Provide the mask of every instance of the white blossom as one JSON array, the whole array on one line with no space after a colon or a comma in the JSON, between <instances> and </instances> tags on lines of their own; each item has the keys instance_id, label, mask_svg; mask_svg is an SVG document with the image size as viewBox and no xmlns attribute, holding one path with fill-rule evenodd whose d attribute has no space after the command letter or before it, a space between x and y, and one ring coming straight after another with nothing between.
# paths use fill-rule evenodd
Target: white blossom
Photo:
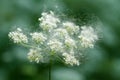
<instances>
[{"instance_id":1,"label":"white blossom","mask_svg":"<svg viewBox=\"0 0 120 80\"><path fill-rule=\"evenodd\" d=\"M57 29L54 30L54 33L55 31L54 36L60 38L64 38L68 36L69 35L67 31L65 30L67 29L61 28L59 28Z\"/></svg>"},{"instance_id":2,"label":"white blossom","mask_svg":"<svg viewBox=\"0 0 120 80\"><path fill-rule=\"evenodd\" d=\"M38 43L44 44L42 43L47 39L44 35L44 34L40 32L41 33L35 32L30 34L32 36L32 40Z\"/></svg>"},{"instance_id":3,"label":"white blossom","mask_svg":"<svg viewBox=\"0 0 120 80\"><path fill-rule=\"evenodd\" d=\"M26 35L23 34L21 29L19 28L16 29L18 30L11 32L10 31L8 35L14 42L15 43L28 43L28 39Z\"/></svg>"},{"instance_id":4,"label":"white blossom","mask_svg":"<svg viewBox=\"0 0 120 80\"><path fill-rule=\"evenodd\" d=\"M28 58L31 62L36 61L34 62L38 63L43 60L43 56L41 55L40 50L32 49L31 48L28 54Z\"/></svg>"},{"instance_id":5,"label":"white blossom","mask_svg":"<svg viewBox=\"0 0 120 80\"><path fill-rule=\"evenodd\" d=\"M68 47L73 47L71 48L76 47L76 43L75 42L72 38L68 37L66 37L65 41L65 45Z\"/></svg>"},{"instance_id":6,"label":"white blossom","mask_svg":"<svg viewBox=\"0 0 120 80\"><path fill-rule=\"evenodd\" d=\"M36 32L30 33L29 34L30 37L27 37L20 28L17 28L17 30L9 33L8 35L14 42L15 43L20 43L18 44L24 43L26 43L21 45L27 47L30 49L30 50L28 54L27 55L30 62L37 62L35 63L44 62L50 62L49 59L56 60L51 58L57 58L59 57L60 61L62 58L62 62L64 59L64 63L72 66L76 65L79 66L80 64L79 59L82 57L83 57L80 52L87 48L91 48L94 47L94 44L98 39L97 33L95 31L91 26L82 26L80 30L80 26L77 26L74 22L66 21L59 21L62 20L58 18L54 13L55 12L50 11L49 13L45 12L43 12L41 18L39 18L41 31L40 32ZM53 55L54 57L50 56ZM29 39L29 43L28 41ZM80 58L79 57L80 55Z\"/></svg>"},{"instance_id":7,"label":"white blossom","mask_svg":"<svg viewBox=\"0 0 120 80\"><path fill-rule=\"evenodd\" d=\"M44 30L46 30L50 31L55 28L57 27L57 23L61 22L60 21L59 18L56 17L52 11L50 11L50 13L43 12L42 15L41 19L40 17L39 19L40 23L40 27Z\"/></svg>"},{"instance_id":8,"label":"white blossom","mask_svg":"<svg viewBox=\"0 0 120 80\"><path fill-rule=\"evenodd\" d=\"M80 38L81 46L86 47L84 48L90 47L90 48L94 47L94 44L97 39L98 41L98 37L96 33L92 27L88 27L85 26L81 27L82 30L80 35L77 37Z\"/></svg>"},{"instance_id":9,"label":"white blossom","mask_svg":"<svg viewBox=\"0 0 120 80\"><path fill-rule=\"evenodd\" d=\"M47 43L51 50L54 51L62 51L63 47L63 44L59 41L57 39L53 39L51 40Z\"/></svg>"},{"instance_id":10,"label":"white blossom","mask_svg":"<svg viewBox=\"0 0 120 80\"><path fill-rule=\"evenodd\" d=\"M64 58L66 64L70 64L71 66L75 65L79 66L80 65L79 60L77 60L73 54L63 53L62 55Z\"/></svg>"},{"instance_id":11,"label":"white blossom","mask_svg":"<svg viewBox=\"0 0 120 80\"><path fill-rule=\"evenodd\" d=\"M69 33L70 34L78 33L79 31L79 26L76 26L74 23L70 22L65 22L63 23L63 27L65 27L65 28Z\"/></svg>"}]
</instances>

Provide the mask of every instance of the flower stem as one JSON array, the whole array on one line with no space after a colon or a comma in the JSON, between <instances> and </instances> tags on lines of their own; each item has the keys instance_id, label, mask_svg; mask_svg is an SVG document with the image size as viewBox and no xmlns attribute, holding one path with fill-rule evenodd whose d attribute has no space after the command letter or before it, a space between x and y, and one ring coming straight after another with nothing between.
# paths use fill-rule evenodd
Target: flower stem
<instances>
[{"instance_id":1,"label":"flower stem","mask_svg":"<svg viewBox=\"0 0 120 80\"><path fill-rule=\"evenodd\" d=\"M49 80L51 80L51 64L50 62L49 69Z\"/></svg>"},{"instance_id":2,"label":"flower stem","mask_svg":"<svg viewBox=\"0 0 120 80\"><path fill-rule=\"evenodd\" d=\"M52 70L52 59L50 57L49 66L49 80L51 80L51 76Z\"/></svg>"}]
</instances>

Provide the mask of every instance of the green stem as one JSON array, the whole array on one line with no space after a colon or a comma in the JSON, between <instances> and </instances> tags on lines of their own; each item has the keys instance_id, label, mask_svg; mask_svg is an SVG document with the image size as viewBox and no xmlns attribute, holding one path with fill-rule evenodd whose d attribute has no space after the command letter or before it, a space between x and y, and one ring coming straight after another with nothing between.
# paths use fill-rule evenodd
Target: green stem
<instances>
[{"instance_id":1,"label":"green stem","mask_svg":"<svg viewBox=\"0 0 120 80\"><path fill-rule=\"evenodd\" d=\"M51 76L52 70L52 54L50 55L49 66L49 80L51 80Z\"/></svg>"},{"instance_id":2,"label":"green stem","mask_svg":"<svg viewBox=\"0 0 120 80\"><path fill-rule=\"evenodd\" d=\"M51 64L50 62L49 69L49 80L51 80Z\"/></svg>"},{"instance_id":3,"label":"green stem","mask_svg":"<svg viewBox=\"0 0 120 80\"><path fill-rule=\"evenodd\" d=\"M29 45L30 44L21 43L22 46L29 48L36 48L36 47Z\"/></svg>"}]
</instances>

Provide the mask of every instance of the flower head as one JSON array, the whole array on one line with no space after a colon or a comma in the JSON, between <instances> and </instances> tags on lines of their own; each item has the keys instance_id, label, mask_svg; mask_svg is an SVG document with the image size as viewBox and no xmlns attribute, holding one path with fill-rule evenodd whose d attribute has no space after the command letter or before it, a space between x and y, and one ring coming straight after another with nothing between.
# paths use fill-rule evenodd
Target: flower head
<instances>
[{"instance_id":1,"label":"flower head","mask_svg":"<svg viewBox=\"0 0 120 80\"><path fill-rule=\"evenodd\" d=\"M63 23L63 27L65 27L65 28L69 33L70 34L74 34L79 32L79 26L76 26L74 23L70 22L65 22Z\"/></svg>"},{"instance_id":2,"label":"flower head","mask_svg":"<svg viewBox=\"0 0 120 80\"><path fill-rule=\"evenodd\" d=\"M52 51L62 51L63 47L62 45L63 45L61 42L56 39L51 39L53 40L50 40L47 44L50 48Z\"/></svg>"},{"instance_id":3,"label":"flower head","mask_svg":"<svg viewBox=\"0 0 120 80\"><path fill-rule=\"evenodd\" d=\"M64 37L68 36L68 31L67 33L66 29L62 28L57 28L59 29L55 29L55 35L58 36Z\"/></svg>"},{"instance_id":4,"label":"flower head","mask_svg":"<svg viewBox=\"0 0 120 80\"><path fill-rule=\"evenodd\" d=\"M52 29L57 27L57 23L61 22L60 21L59 18L56 17L52 11L50 11L50 13L43 12L42 15L41 19L40 17L39 19L40 23L40 27L44 30L51 31Z\"/></svg>"},{"instance_id":5,"label":"flower head","mask_svg":"<svg viewBox=\"0 0 120 80\"><path fill-rule=\"evenodd\" d=\"M75 65L79 65L79 63L80 65L79 60L77 60L73 54L63 53L62 55L64 58L66 64L70 64L71 66Z\"/></svg>"},{"instance_id":6,"label":"flower head","mask_svg":"<svg viewBox=\"0 0 120 80\"><path fill-rule=\"evenodd\" d=\"M34 32L34 33L29 34L32 36L32 40L38 43L44 44L42 43L47 39L44 35L43 33Z\"/></svg>"},{"instance_id":7,"label":"flower head","mask_svg":"<svg viewBox=\"0 0 120 80\"><path fill-rule=\"evenodd\" d=\"M41 53L40 54L40 50L34 49L30 49L29 53L28 54L28 58L32 63L34 61L38 63L41 61L42 61L43 57Z\"/></svg>"},{"instance_id":8,"label":"flower head","mask_svg":"<svg viewBox=\"0 0 120 80\"><path fill-rule=\"evenodd\" d=\"M21 29L19 28L16 29L18 30L11 32L10 31L8 35L14 42L15 43L28 43L28 39L26 35L23 34Z\"/></svg>"},{"instance_id":9,"label":"flower head","mask_svg":"<svg viewBox=\"0 0 120 80\"><path fill-rule=\"evenodd\" d=\"M94 44L97 39L98 41L98 37L96 33L92 27L88 27L85 26L81 27L82 30L80 35L77 37L79 38L81 42L81 46L86 47L84 48L90 47L90 48L94 47Z\"/></svg>"},{"instance_id":10,"label":"flower head","mask_svg":"<svg viewBox=\"0 0 120 80\"><path fill-rule=\"evenodd\" d=\"M65 42L65 44L66 46L71 48L76 47L76 44L74 40L69 37L66 37Z\"/></svg>"}]
</instances>

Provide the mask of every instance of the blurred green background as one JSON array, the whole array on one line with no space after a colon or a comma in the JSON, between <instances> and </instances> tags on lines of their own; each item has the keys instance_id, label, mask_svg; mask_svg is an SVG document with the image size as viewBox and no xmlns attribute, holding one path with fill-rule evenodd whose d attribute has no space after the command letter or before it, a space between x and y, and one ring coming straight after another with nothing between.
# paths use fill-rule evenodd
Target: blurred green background
<instances>
[{"instance_id":1,"label":"blurred green background","mask_svg":"<svg viewBox=\"0 0 120 80\"><path fill-rule=\"evenodd\" d=\"M20 27L29 31L38 29L39 25L38 18L42 15L40 15L42 11L46 11L51 9L56 11L59 12L66 12L64 13L77 16L76 18L81 20L80 24L84 23L86 24L90 24L92 19L93 19L92 14L96 15L99 19L101 22L103 24L98 26L101 28L101 34L102 38L96 45L95 49L89 50L88 51L87 57L81 66L77 67L72 67L66 66L60 63L55 63L52 67L52 80L120 80L120 0L0 0L0 80L48 80L48 65L46 64L41 64L31 63L26 59L28 50L27 49L12 43L8 38L8 32L9 32L17 27ZM72 14L71 13L72 10Z\"/></svg>"}]
</instances>

